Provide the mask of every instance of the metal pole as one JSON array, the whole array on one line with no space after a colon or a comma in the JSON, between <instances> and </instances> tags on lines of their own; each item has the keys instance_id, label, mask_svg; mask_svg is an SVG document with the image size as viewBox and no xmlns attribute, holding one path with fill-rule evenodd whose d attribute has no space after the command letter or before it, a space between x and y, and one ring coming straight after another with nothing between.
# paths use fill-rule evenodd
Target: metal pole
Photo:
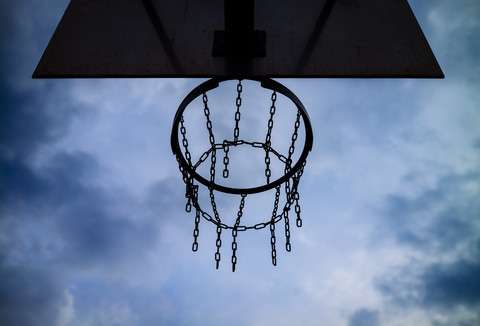
<instances>
[{"instance_id":1,"label":"metal pole","mask_svg":"<svg viewBox=\"0 0 480 326\"><path fill-rule=\"evenodd\" d=\"M252 46L254 34L254 0L224 0L225 29L227 42L229 43L229 47L233 49L245 49Z\"/></svg>"}]
</instances>

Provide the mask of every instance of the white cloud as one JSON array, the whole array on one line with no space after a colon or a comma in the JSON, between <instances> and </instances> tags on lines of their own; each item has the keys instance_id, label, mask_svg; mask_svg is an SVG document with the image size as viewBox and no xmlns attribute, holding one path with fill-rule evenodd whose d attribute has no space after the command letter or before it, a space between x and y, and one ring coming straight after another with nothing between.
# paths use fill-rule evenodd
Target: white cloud
<instances>
[{"instance_id":1,"label":"white cloud","mask_svg":"<svg viewBox=\"0 0 480 326\"><path fill-rule=\"evenodd\" d=\"M67 290L65 292L65 301L63 305L60 309L58 314L58 318L56 324L58 326L66 326L71 325L71 324L74 319L75 315L74 302L74 298L72 294Z\"/></svg>"}]
</instances>

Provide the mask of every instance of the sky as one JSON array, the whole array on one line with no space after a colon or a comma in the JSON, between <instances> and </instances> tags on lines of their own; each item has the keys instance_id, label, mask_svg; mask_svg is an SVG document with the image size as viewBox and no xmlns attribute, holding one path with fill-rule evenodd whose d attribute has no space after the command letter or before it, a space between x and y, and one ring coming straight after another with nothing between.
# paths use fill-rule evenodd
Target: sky
<instances>
[{"instance_id":1,"label":"sky","mask_svg":"<svg viewBox=\"0 0 480 326\"><path fill-rule=\"evenodd\" d=\"M238 233L237 271L230 271L230 234L224 233L220 269L215 270L215 226L204 220L200 221L199 251L192 252L194 214L185 212L184 185L170 146L170 129L176 109L187 93L204 80L196 79L99 79L33 80L31 76L69 1L65 0L0 0L0 325L21 326L277 325L404 326L480 326L480 19L479 0L409 0L413 10L447 78L443 79L336 79L280 80L301 99L310 114L315 140L299 187L303 228L291 227L292 252L286 252L279 222L276 268L270 262L270 229ZM271 212L272 200L252 200L246 197L244 220L261 208ZM239 204L238 197L219 200L234 217ZM263 165L238 163L230 168L260 167L262 173ZM234 104L235 89L222 95Z\"/></svg>"}]
</instances>

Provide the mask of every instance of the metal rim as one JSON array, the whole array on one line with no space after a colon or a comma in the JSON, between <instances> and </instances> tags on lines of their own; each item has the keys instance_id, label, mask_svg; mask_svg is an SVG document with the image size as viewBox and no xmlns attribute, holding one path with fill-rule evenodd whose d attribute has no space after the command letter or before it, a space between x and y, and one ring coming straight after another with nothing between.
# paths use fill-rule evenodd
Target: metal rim
<instances>
[{"instance_id":1,"label":"metal rim","mask_svg":"<svg viewBox=\"0 0 480 326\"><path fill-rule=\"evenodd\" d=\"M251 194L268 191L284 183L300 170L313 146L313 132L310 120L307 111L301 102L293 92L283 85L269 78L212 78L193 89L185 98L180 105L175 115L172 128L171 139L171 148L179 163L191 176L206 187L225 193L236 194ZM219 86L220 83L229 80L239 80L251 80L260 82L262 87L271 90L276 91L290 99L295 105L301 114L305 131L305 142L303 150L298 160L288 173L273 181L267 184L260 186L248 188L235 188L219 185L204 178L196 172L186 160L180 147L178 136L180 120L186 108L193 100L207 92Z\"/></svg>"}]
</instances>

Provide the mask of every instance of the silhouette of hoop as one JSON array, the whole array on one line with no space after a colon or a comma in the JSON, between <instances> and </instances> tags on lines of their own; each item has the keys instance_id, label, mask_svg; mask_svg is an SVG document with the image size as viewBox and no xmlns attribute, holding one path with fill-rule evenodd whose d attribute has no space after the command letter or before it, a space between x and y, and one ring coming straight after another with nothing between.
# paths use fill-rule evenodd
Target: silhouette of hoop
<instances>
[{"instance_id":1,"label":"silhouette of hoop","mask_svg":"<svg viewBox=\"0 0 480 326\"><path fill-rule=\"evenodd\" d=\"M242 79L238 79L237 92L237 111L235 115L236 123L233 140L224 140L220 143L216 143L213 131L208 102L207 92L218 87L220 83L232 79L224 78L214 78L203 83L192 90L184 99L176 112L172 128L171 141L172 150L178 162L186 188L185 194L187 201L185 208L187 212L191 212L193 206L196 213L195 220L193 251L198 249L199 224L201 217L217 226L217 234L215 259L217 270L221 259L220 250L222 244L221 235L223 230L230 229L232 233L232 271L235 271L237 260L236 256L238 231L244 231L252 229L259 230L269 226L272 264L277 265L275 226L282 218L285 222L286 251L291 252L289 212L293 204L295 208L297 227L302 227L300 212L298 185L301 178L308 154L312 150L313 140L313 132L308 115L302 103L289 89L277 82L267 78L250 80L260 82L262 87L273 91L266 137L264 142L251 142L239 139L239 130L242 83ZM225 167L223 177L228 179L229 171L227 167L229 163L228 153L230 146L241 146L249 145L255 148L262 148L265 152L265 169L266 183L260 186L247 188L223 186L215 182L217 149L225 153L224 160ZM209 133L210 147L201 155L199 160L194 164L191 157L183 115L188 105L202 95L207 129ZM293 102L297 110L293 134L287 156L281 154L271 146L271 137L276 109L277 92L285 96ZM247 195L268 191L275 188L275 193L273 209L269 220L249 226L240 225ZM241 199L234 226L222 222L215 199L214 191L231 194L241 195ZM202 209L199 200L199 186L195 184L195 180L207 187L209 191L213 214L211 215ZM270 166L270 154L274 154L284 165L283 175L270 182L271 173ZM304 148L294 165L292 159L302 119L305 136ZM211 161L210 170L210 180L205 179L196 170L209 156ZM284 207L279 209L282 185L284 185L285 201ZM180 145L179 132L183 136Z\"/></svg>"}]
</instances>

